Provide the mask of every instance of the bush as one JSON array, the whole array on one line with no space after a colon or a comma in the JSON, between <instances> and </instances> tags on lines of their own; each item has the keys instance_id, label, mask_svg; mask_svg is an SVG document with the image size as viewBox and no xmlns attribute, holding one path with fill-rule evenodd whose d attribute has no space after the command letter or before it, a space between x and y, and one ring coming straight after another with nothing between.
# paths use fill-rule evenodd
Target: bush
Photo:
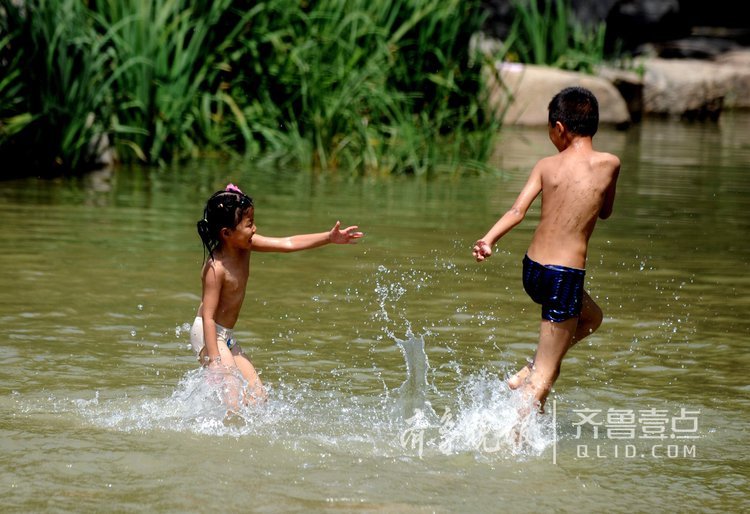
<instances>
[{"instance_id":1,"label":"bush","mask_svg":"<svg viewBox=\"0 0 750 514\"><path fill-rule=\"evenodd\" d=\"M0 31L0 40L9 42L0 57L0 69L5 77L0 84L0 154L22 159L37 154L36 167L75 171L96 164L98 143L105 139L112 141L120 158L157 165L214 151L290 161L304 167L351 170L360 173L424 173L482 167L500 123L486 114L480 92L481 63L469 54L469 37L482 26L480 1L395 0L375 2L368 0L271 1L207 0L110 0L83 4L77 0L29 0L22 9L2 0L7 15ZM32 61L31 73L20 65ZM58 13L65 13L65 23L60 23Z\"/></svg>"},{"instance_id":2,"label":"bush","mask_svg":"<svg viewBox=\"0 0 750 514\"><path fill-rule=\"evenodd\" d=\"M521 62L542 65L548 65L569 70L593 73L596 66L604 61L604 42L606 26L603 22L594 27L584 27L574 17L567 0L543 0L541 10L539 0L511 0L516 14L506 45L509 55Z\"/></svg>"}]
</instances>

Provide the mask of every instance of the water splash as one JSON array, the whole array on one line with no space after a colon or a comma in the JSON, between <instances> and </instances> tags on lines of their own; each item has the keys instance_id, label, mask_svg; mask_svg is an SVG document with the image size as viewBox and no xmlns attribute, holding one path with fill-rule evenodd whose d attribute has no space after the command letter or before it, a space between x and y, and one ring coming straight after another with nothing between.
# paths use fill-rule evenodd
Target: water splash
<instances>
[{"instance_id":1,"label":"water splash","mask_svg":"<svg viewBox=\"0 0 750 514\"><path fill-rule=\"evenodd\" d=\"M554 441L554 429L553 420L548 416L540 416L538 412L520 392L511 390L504 380L485 371L467 378L459 388L455 415L444 416L441 433L440 447L447 453L455 453L474 451L487 456L493 454L519 456L540 456Z\"/></svg>"},{"instance_id":2,"label":"water splash","mask_svg":"<svg viewBox=\"0 0 750 514\"><path fill-rule=\"evenodd\" d=\"M436 390L428 382L427 374L430 368L425 349L424 335L415 336L409 329L404 340L394 337L396 344L400 349L404 358L406 369L406 379L395 392L396 402L392 412L400 419L415 419L415 416L419 418L421 423L434 424L439 419L428 398L428 393Z\"/></svg>"},{"instance_id":3,"label":"water splash","mask_svg":"<svg viewBox=\"0 0 750 514\"><path fill-rule=\"evenodd\" d=\"M403 358L403 380L398 387L390 389L386 386L381 393L356 395L344 390L322 388L314 381L285 384L281 379L269 386L269 400L261 405L241 405L228 415L226 404L226 380L216 381L203 369L195 369L186 373L167 398L128 397L102 400L98 395L92 399L75 401L75 410L95 426L120 431L163 430L224 437L259 437L269 441L277 441L303 451L326 447L333 451L364 455L413 456L415 449L420 456L473 454L476 458L521 458L541 455L552 442L552 422L545 416L537 416L501 378L489 371L464 377L460 365L452 368L460 386L443 394L432 382L432 370L428 356L432 334L414 332L406 304L410 293L426 291L430 284L430 274L418 271L395 272L381 265L375 274L377 308L372 318L384 335L378 341L391 341ZM174 335L180 337L186 327L177 326ZM420 445L418 451L413 444L417 435ZM439 402L442 412L434 407Z\"/></svg>"},{"instance_id":4,"label":"water splash","mask_svg":"<svg viewBox=\"0 0 750 514\"><path fill-rule=\"evenodd\" d=\"M420 288L429 283L429 275L417 277L413 272L400 276L380 265L376 290L380 310L376 316L383 324L382 329L401 351L406 369L406 379L395 391L391 414L400 424L401 447L414 450L422 457L425 448L447 455L470 452L487 457L492 455L520 457L539 456L553 443L553 422L549 417L539 416L531 401L517 391L511 391L505 381L487 371L468 377L459 376L460 384L454 405L446 407L442 415L437 415L430 397L449 398L453 395L442 394L428 380L430 369L425 342L426 334L414 334L402 303L411 285ZM406 336L402 339L395 335L397 320L403 322ZM398 312L399 320L389 315L389 311Z\"/></svg>"},{"instance_id":5,"label":"water splash","mask_svg":"<svg viewBox=\"0 0 750 514\"><path fill-rule=\"evenodd\" d=\"M203 368L188 371L179 382L169 398L137 399L127 397L102 401L98 392L92 400L75 400L74 403L81 414L96 426L129 432L139 430L166 430L211 435L228 435L237 436L251 434L258 425L273 424L294 410L294 403L282 394L264 404L240 404L229 412L226 402L227 395L246 385L241 377L224 376L220 381L216 374Z\"/></svg>"}]
</instances>

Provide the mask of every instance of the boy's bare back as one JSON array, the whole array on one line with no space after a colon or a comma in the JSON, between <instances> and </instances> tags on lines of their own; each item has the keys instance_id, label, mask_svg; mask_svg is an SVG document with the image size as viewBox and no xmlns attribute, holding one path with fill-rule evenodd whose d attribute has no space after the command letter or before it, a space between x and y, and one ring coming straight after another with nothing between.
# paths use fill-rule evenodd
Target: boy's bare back
<instances>
[{"instance_id":1,"label":"boy's bare back","mask_svg":"<svg viewBox=\"0 0 750 514\"><path fill-rule=\"evenodd\" d=\"M540 160L532 172L530 180L537 180L542 193L542 210L540 220L528 250L530 257L538 262L585 269L588 242L598 218L606 219L612 212L617 177L620 167L620 160L612 154L593 150L590 137L577 137L558 154Z\"/></svg>"}]
</instances>

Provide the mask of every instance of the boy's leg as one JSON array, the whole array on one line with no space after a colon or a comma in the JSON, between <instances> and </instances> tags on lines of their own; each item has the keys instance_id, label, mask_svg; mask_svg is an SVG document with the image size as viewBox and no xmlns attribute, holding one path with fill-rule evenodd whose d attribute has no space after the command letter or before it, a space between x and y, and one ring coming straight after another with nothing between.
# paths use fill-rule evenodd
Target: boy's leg
<instances>
[{"instance_id":1,"label":"boy's leg","mask_svg":"<svg viewBox=\"0 0 750 514\"><path fill-rule=\"evenodd\" d=\"M529 395L533 395L535 402L539 403L540 410L542 409L547 396L559 374L561 362L565 354L572 344L579 318L571 318L561 322L554 322L547 320L541 320L539 342L529 374L524 383L523 388Z\"/></svg>"},{"instance_id":2,"label":"boy's leg","mask_svg":"<svg viewBox=\"0 0 750 514\"><path fill-rule=\"evenodd\" d=\"M601 309L586 291L583 291L582 308L574 337L570 344L572 346L598 329L602 322L603 318L603 314Z\"/></svg>"},{"instance_id":3,"label":"boy's leg","mask_svg":"<svg viewBox=\"0 0 750 514\"><path fill-rule=\"evenodd\" d=\"M233 351L235 363L242 374L243 378L247 381L248 385L247 389L250 395L250 402L254 403L257 401L266 401L267 395L258 374L249 358L247 356L238 346L237 354Z\"/></svg>"},{"instance_id":4,"label":"boy's leg","mask_svg":"<svg viewBox=\"0 0 750 514\"><path fill-rule=\"evenodd\" d=\"M541 321L539 345L534 360L508 380L509 387L514 390L525 384L530 385L534 392L535 399L543 406L544 401L559 374L560 364L567 350L579 341L594 332L601 324L603 316L600 308L586 291L583 291L581 316L561 322L553 322L545 320ZM541 350L543 361L539 360Z\"/></svg>"}]
</instances>

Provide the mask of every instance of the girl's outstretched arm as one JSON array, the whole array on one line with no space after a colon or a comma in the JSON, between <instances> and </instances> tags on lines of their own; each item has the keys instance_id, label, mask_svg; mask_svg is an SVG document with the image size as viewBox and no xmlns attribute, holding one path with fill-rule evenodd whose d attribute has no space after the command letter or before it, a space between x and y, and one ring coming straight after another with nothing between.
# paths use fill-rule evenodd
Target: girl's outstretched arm
<instances>
[{"instance_id":1,"label":"girl's outstretched arm","mask_svg":"<svg viewBox=\"0 0 750 514\"><path fill-rule=\"evenodd\" d=\"M331 243L336 244L355 244L357 239L361 238L364 234L358 230L358 226L350 226L343 229L340 228L340 221L337 221L333 228L327 232L296 235L285 237L270 237L262 236L256 233L253 237L252 242L252 249L256 251L265 252L281 252L285 253L315 248Z\"/></svg>"}]
</instances>

